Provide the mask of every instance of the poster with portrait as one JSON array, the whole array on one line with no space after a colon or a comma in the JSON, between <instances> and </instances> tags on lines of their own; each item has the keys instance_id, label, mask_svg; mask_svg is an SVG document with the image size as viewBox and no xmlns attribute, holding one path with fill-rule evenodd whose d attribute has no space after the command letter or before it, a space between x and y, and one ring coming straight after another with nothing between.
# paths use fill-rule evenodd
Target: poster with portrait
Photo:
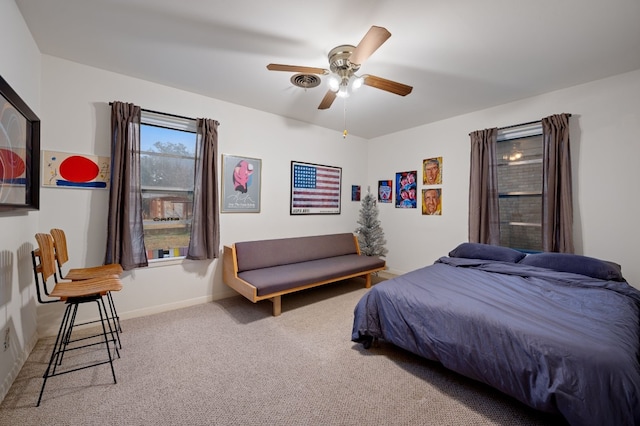
<instances>
[{"instance_id":1,"label":"poster with portrait","mask_svg":"<svg viewBox=\"0 0 640 426\"><path fill-rule=\"evenodd\" d=\"M442 215L442 188L427 188L422 190L422 215Z\"/></svg>"},{"instance_id":2,"label":"poster with portrait","mask_svg":"<svg viewBox=\"0 0 640 426\"><path fill-rule=\"evenodd\" d=\"M434 158L423 159L423 184L428 185L435 185L442 184L443 158L441 157L432 157Z\"/></svg>"},{"instance_id":3,"label":"poster with portrait","mask_svg":"<svg viewBox=\"0 0 640 426\"><path fill-rule=\"evenodd\" d=\"M378 203L392 203L392 180L379 180L378 183Z\"/></svg>"},{"instance_id":4,"label":"poster with portrait","mask_svg":"<svg viewBox=\"0 0 640 426\"><path fill-rule=\"evenodd\" d=\"M417 170L409 171L396 173L396 199L395 208L416 208L417 206L416 194L417 190L416 186L417 186L416 182Z\"/></svg>"},{"instance_id":5,"label":"poster with portrait","mask_svg":"<svg viewBox=\"0 0 640 426\"><path fill-rule=\"evenodd\" d=\"M222 154L222 203L221 212L243 212L256 213L260 212L261 168L261 159Z\"/></svg>"}]
</instances>

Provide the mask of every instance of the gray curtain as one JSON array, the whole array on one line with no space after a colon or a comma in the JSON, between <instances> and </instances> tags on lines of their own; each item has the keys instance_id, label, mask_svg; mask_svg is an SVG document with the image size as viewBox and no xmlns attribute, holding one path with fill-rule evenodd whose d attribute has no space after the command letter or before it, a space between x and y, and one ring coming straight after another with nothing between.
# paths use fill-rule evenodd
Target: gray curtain
<instances>
[{"instance_id":1,"label":"gray curtain","mask_svg":"<svg viewBox=\"0 0 640 426\"><path fill-rule=\"evenodd\" d=\"M193 211L190 241L186 258L198 260L219 258L219 212L217 190L216 165L218 138L218 122L210 119L197 119L196 167Z\"/></svg>"},{"instance_id":2,"label":"gray curtain","mask_svg":"<svg viewBox=\"0 0 640 426\"><path fill-rule=\"evenodd\" d=\"M470 133L471 145L471 154L469 200L469 242L499 245L500 241L497 166L496 148L498 128L491 128Z\"/></svg>"},{"instance_id":3,"label":"gray curtain","mask_svg":"<svg viewBox=\"0 0 640 426\"><path fill-rule=\"evenodd\" d=\"M542 119L543 137L543 178L542 221L542 235L543 251L548 252L574 253L573 238L573 215L571 163L569 129L569 114L557 114Z\"/></svg>"},{"instance_id":4,"label":"gray curtain","mask_svg":"<svg viewBox=\"0 0 640 426\"><path fill-rule=\"evenodd\" d=\"M147 266L148 262L144 243L139 153L140 149L140 128L141 112L140 107L129 103L113 102L111 112L111 172L107 234L107 242L105 264L118 263L126 270Z\"/></svg>"}]
</instances>

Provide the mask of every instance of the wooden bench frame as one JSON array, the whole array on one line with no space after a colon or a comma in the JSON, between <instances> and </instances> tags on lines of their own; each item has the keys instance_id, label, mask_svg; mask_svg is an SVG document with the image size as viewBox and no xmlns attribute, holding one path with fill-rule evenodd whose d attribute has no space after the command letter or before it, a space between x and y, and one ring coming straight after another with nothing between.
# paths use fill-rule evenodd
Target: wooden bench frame
<instances>
[{"instance_id":1,"label":"wooden bench frame","mask_svg":"<svg viewBox=\"0 0 640 426\"><path fill-rule=\"evenodd\" d=\"M279 316L281 313L281 296L287 294L355 277L365 277L365 288L371 288L371 274L384 270L386 267L381 267L367 270L356 273L295 287L269 294L260 296L257 294L258 289L250 283L238 277L238 265L237 254L235 248L235 244L224 246L223 259L223 282L246 298L254 303L264 300L270 300L273 304L273 316ZM357 238L354 234L354 238L358 255L362 255L361 254Z\"/></svg>"}]
</instances>

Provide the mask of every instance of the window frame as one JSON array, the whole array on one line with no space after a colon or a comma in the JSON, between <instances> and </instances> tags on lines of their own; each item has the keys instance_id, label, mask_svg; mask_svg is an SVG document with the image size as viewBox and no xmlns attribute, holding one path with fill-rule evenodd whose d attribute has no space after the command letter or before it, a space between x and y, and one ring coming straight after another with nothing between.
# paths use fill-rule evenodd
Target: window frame
<instances>
[{"instance_id":1,"label":"window frame","mask_svg":"<svg viewBox=\"0 0 640 426\"><path fill-rule=\"evenodd\" d=\"M195 177L197 154L197 120L195 119L155 111L141 110L140 132L141 144L142 142L142 135L144 126L151 126L164 129L181 131L193 134L194 142L194 153L193 157L187 157L179 155L166 153L161 153L150 151L143 151L142 146L138 154L141 158L144 155L152 155L166 158L193 159L193 172ZM155 187L143 186L142 181L140 184L140 193L142 198L145 193L173 193L180 194L189 193L193 204L193 198L195 187L195 180L190 188L182 189L175 187ZM181 263L186 257L186 255L179 256L156 258L148 258L149 266L163 266L172 264ZM143 232L148 229L145 225L143 219ZM193 218L191 213L191 219L185 220L185 223ZM145 248L149 253L150 249L146 249L146 240L145 242ZM141 172L142 170L142 160L141 162Z\"/></svg>"},{"instance_id":2,"label":"window frame","mask_svg":"<svg viewBox=\"0 0 640 426\"><path fill-rule=\"evenodd\" d=\"M498 198L500 214L499 228L500 230L500 245L508 247L525 252L538 252L542 251L542 227L543 177L542 140L543 130L541 121L538 121L525 124L507 127L498 130L496 142L498 146L503 143L529 139L533 137L540 137L540 158L519 160L519 159L508 160L506 164L501 162L502 158L496 158L497 170L499 181L501 167L515 167L536 164L540 164L540 189L535 191L502 191L498 182ZM535 222L527 221L520 221L512 220L513 216L509 216L507 221L503 221L503 205L502 200L509 199L525 199L525 198L535 197L539 199L539 210L537 216L539 220ZM540 238L539 245L534 248L516 247L511 244L504 244L503 236L506 234L505 227L520 227L535 228L539 230L540 234ZM500 150L496 148L496 156Z\"/></svg>"}]
</instances>

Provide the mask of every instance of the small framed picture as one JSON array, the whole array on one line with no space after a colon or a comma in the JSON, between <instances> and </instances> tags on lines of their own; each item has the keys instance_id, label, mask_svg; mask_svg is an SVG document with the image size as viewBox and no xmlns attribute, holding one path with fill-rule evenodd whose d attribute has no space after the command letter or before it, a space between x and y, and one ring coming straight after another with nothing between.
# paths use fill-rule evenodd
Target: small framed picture
<instances>
[{"instance_id":1,"label":"small framed picture","mask_svg":"<svg viewBox=\"0 0 640 426\"><path fill-rule=\"evenodd\" d=\"M442 215L442 188L427 188L422 190L422 215Z\"/></svg>"},{"instance_id":2,"label":"small framed picture","mask_svg":"<svg viewBox=\"0 0 640 426\"><path fill-rule=\"evenodd\" d=\"M428 185L433 185L442 184L443 157L432 157L434 158L423 159L423 184Z\"/></svg>"},{"instance_id":3,"label":"small framed picture","mask_svg":"<svg viewBox=\"0 0 640 426\"><path fill-rule=\"evenodd\" d=\"M222 154L222 203L221 212L243 212L256 213L260 212L261 170L261 159Z\"/></svg>"},{"instance_id":4,"label":"small framed picture","mask_svg":"<svg viewBox=\"0 0 640 426\"><path fill-rule=\"evenodd\" d=\"M352 185L351 198L352 201L361 201L361 186L359 185Z\"/></svg>"},{"instance_id":5,"label":"small framed picture","mask_svg":"<svg viewBox=\"0 0 640 426\"><path fill-rule=\"evenodd\" d=\"M396 199L395 208L417 208L416 194L417 188L416 179L417 171L408 171L396 173Z\"/></svg>"},{"instance_id":6,"label":"small framed picture","mask_svg":"<svg viewBox=\"0 0 640 426\"><path fill-rule=\"evenodd\" d=\"M379 180L378 183L378 202L383 203L392 203L392 192L393 194L392 185L393 180Z\"/></svg>"}]
</instances>

